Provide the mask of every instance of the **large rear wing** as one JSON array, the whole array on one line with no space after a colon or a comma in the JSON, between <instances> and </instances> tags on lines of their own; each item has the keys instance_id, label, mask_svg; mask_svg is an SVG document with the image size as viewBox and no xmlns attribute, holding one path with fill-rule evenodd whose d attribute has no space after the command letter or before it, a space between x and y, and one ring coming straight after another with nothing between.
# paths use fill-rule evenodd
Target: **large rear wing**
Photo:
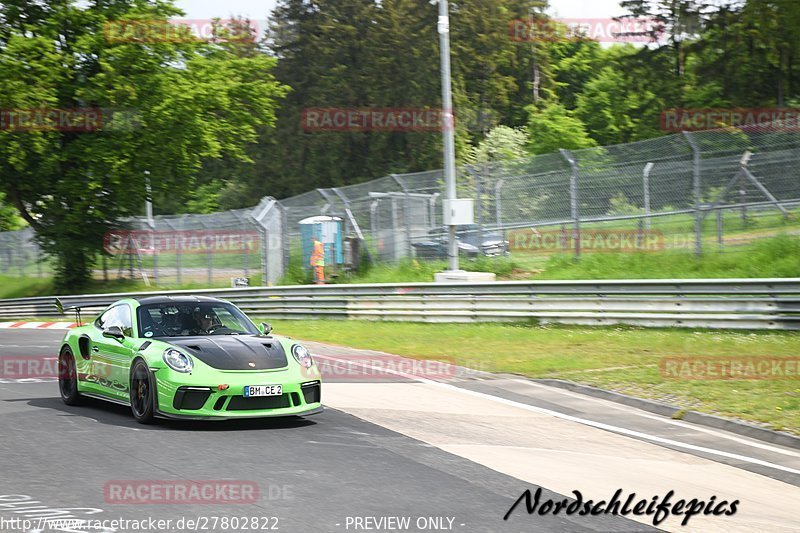
<instances>
[{"instance_id":1,"label":"large rear wing","mask_svg":"<svg viewBox=\"0 0 800 533\"><path fill-rule=\"evenodd\" d=\"M108 302L82 302L79 304L69 305L65 307L60 299L56 298L54 303L59 314L65 314L69 311L75 311L75 321L78 326L82 325L81 309L89 307L102 307L104 308L108 306Z\"/></svg>"}]
</instances>

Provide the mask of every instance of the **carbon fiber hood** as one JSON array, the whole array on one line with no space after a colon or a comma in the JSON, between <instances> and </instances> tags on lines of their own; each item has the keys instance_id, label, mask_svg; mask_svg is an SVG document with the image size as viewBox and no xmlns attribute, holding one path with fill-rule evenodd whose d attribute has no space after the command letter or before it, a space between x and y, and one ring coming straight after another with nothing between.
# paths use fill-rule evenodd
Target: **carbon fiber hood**
<instances>
[{"instance_id":1,"label":"carbon fiber hood","mask_svg":"<svg viewBox=\"0 0 800 533\"><path fill-rule=\"evenodd\" d=\"M221 370L269 370L287 367L287 358L281 343L276 339L262 336L246 335L220 335L216 336L174 337L161 339L185 351L186 353L212 367Z\"/></svg>"}]
</instances>

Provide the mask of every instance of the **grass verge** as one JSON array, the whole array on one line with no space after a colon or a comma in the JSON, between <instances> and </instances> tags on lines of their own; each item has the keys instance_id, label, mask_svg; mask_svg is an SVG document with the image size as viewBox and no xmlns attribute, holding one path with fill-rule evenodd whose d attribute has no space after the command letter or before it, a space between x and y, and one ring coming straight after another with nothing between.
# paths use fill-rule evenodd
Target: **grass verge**
<instances>
[{"instance_id":1,"label":"grass verge","mask_svg":"<svg viewBox=\"0 0 800 533\"><path fill-rule=\"evenodd\" d=\"M320 320L316 321L272 321L276 333L304 339L366 349L373 349L420 359L456 360L458 365L495 372L514 373L530 377L564 379L630 395L664 402L678 407L761 424L773 429L784 430L800 435L800 379L738 381L696 381L665 379L659 371L659 361L666 356L751 356L796 357L800 352L800 334L789 332L747 332L670 329L647 329L631 327L583 327L488 324L431 324Z\"/></svg>"},{"instance_id":2,"label":"grass verge","mask_svg":"<svg viewBox=\"0 0 800 533\"><path fill-rule=\"evenodd\" d=\"M736 248L736 253L722 252L708 252L698 258L689 250L669 250L652 253L622 254L586 254L578 263L570 256L553 256L545 264L537 279L615 279L752 278L800 277L800 238L788 234L760 240Z\"/></svg>"},{"instance_id":3,"label":"grass verge","mask_svg":"<svg viewBox=\"0 0 800 533\"><path fill-rule=\"evenodd\" d=\"M585 253L577 263L572 254L547 255L515 250L510 257L488 258L483 256L475 260L461 260L461 268L472 271L496 273L499 280L545 279L550 280L601 279L681 279L704 278L767 278L800 277L800 237L789 235L778 235L720 251L708 248L701 257L696 257L691 249L666 250L648 253ZM433 281L435 273L448 269L446 261L429 261L406 260L393 264L382 263L363 267L361 272L335 279L333 283L404 283ZM279 284L289 285L309 283L308 274L296 258Z\"/></svg>"}]
</instances>

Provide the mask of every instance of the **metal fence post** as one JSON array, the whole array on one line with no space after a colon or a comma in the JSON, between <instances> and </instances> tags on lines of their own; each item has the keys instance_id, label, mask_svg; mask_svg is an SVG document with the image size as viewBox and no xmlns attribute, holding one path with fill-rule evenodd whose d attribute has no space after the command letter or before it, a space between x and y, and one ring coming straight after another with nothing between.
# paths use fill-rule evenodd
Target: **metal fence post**
<instances>
[{"instance_id":1,"label":"metal fence post","mask_svg":"<svg viewBox=\"0 0 800 533\"><path fill-rule=\"evenodd\" d=\"M177 232L176 247L176 284L181 286L182 280L182 250L184 238L184 220L186 215L179 218L179 227Z\"/></svg>"},{"instance_id":2,"label":"metal fence post","mask_svg":"<svg viewBox=\"0 0 800 533\"><path fill-rule=\"evenodd\" d=\"M288 230L287 215L285 207L272 197L264 197L249 215L262 237L261 255L262 285L267 286L276 281L285 274L288 263ZM274 233L279 233L281 240L281 247L278 259L274 266L270 262L270 240ZM273 208L279 210L277 216L272 213ZM276 219L280 221L277 229L274 223ZM275 267L271 273L270 267Z\"/></svg>"},{"instance_id":3,"label":"metal fence post","mask_svg":"<svg viewBox=\"0 0 800 533\"><path fill-rule=\"evenodd\" d=\"M496 224L498 229L502 228L503 238L504 240L508 240L507 237L507 232L503 224L502 207L502 198L501 191L505 180L502 178L495 182L495 202L496 220Z\"/></svg>"},{"instance_id":4,"label":"metal fence post","mask_svg":"<svg viewBox=\"0 0 800 533\"><path fill-rule=\"evenodd\" d=\"M210 246L206 253L207 261L207 282L209 286L213 284L213 252ZM200 223L204 230L208 228L208 227L201 217L200 219Z\"/></svg>"},{"instance_id":5,"label":"metal fence post","mask_svg":"<svg viewBox=\"0 0 800 533\"><path fill-rule=\"evenodd\" d=\"M645 241L644 232L644 223L640 218L637 222L637 229L636 248L641 249L644 245Z\"/></svg>"},{"instance_id":6,"label":"metal fence post","mask_svg":"<svg viewBox=\"0 0 800 533\"><path fill-rule=\"evenodd\" d=\"M473 165L466 165L465 168L467 172L473 178L475 186L475 220L479 228L479 242L483 242L483 220L482 197L482 178L481 174ZM484 171L487 165L483 164Z\"/></svg>"},{"instance_id":7,"label":"metal fence post","mask_svg":"<svg viewBox=\"0 0 800 533\"><path fill-rule=\"evenodd\" d=\"M746 203L747 203L746 194L746 190L742 184L739 189L739 203L742 205L741 210L741 219L743 228L747 222L748 214Z\"/></svg>"},{"instance_id":8,"label":"metal fence post","mask_svg":"<svg viewBox=\"0 0 800 533\"><path fill-rule=\"evenodd\" d=\"M693 193L695 217L694 229L695 233L695 255L698 256L702 255L702 234L703 216L701 203L702 199L701 157L701 152L695 140L690 133L683 131L683 135L693 152Z\"/></svg>"},{"instance_id":9,"label":"metal fence post","mask_svg":"<svg viewBox=\"0 0 800 533\"><path fill-rule=\"evenodd\" d=\"M581 233L580 224L579 201L579 180L578 173L579 171L577 163L571 151L562 149L561 148L560 152L564 158L569 164L572 170L570 178L570 195L571 217L574 221L575 231L575 261L580 260L581 252Z\"/></svg>"},{"instance_id":10,"label":"metal fence post","mask_svg":"<svg viewBox=\"0 0 800 533\"><path fill-rule=\"evenodd\" d=\"M495 184L494 188L496 224L499 229L502 225L502 201L501 190L504 183L504 179L499 179Z\"/></svg>"},{"instance_id":11,"label":"metal fence post","mask_svg":"<svg viewBox=\"0 0 800 533\"><path fill-rule=\"evenodd\" d=\"M23 237L20 232L18 243L18 252L19 260L18 265L20 276L25 277L26 255L24 251Z\"/></svg>"},{"instance_id":12,"label":"metal fence post","mask_svg":"<svg viewBox=\"0 0 800 533\"><path fill-rule=\"evenodd\" d=\"M369 249L366 245L366 240L356 218L351 209L350 199L338 188L331 188L330 190L337 196L342 203L344 207L346 217L354 231L364 247L368 260L371 260ZM321 188L320 193L327 198L327 197ZM335 253L334 256L334 268L338 267L335 262Z\"/></svg>"},{"instance_id":13,"label":"metal fence post","mask_svg":"<svg viewBox=\"0 0 800 533\"><path fill-rule=\"evenodd\" d=\"M370 204L370 230L372 237L373 242L377 242L379 238L378 230L379 226L379 207L381 199L375 197ZM379 253L379 251L376 246L376 252ZM366 242L363 246L367 247Z\"/></svg>"},{"instance_id":14,"label":"metal fence post","mask_svg":"<svg viewBox=\"0 0 800 533\"><path fill-rule=\"evenodd\" d=\"M270 235L268 230L266 226L263 226L260 228L263 233L263 250L261 258L262 264L262 286L270 286L269 271L269 241Z\"/></svg>"},{"instance_id":15,"label":"metal fence post","mask_svg":"<svg viewBox=\"0 0 800 533\"><path fill-rule=\"evenodd\" d=\"M643 182L644 204L644 208L646 217L645 222L645 226L648 231L651 229L651 222L650 218L651 212L650 183L650 174L655 164L649 161L645 166L643 172Z\"/></svg>"},{"instance_id":16,"label":"metal fence post","mask_svg":"<svg viewBox=\"0 0 800 533\"><path fill-rule=\"evenodd\" d=\"M290 261L291 246L288 220L288 211L280 202L276 202L276 207L279 209L282 253L282 259L280 270L282 277L288 269Z\"/></svg>"},{"instance_id":17,"label":"metal fence post","mask_svg":"<svg viewBox=\"0 0 800 533\"><path fill-rule=\"evenodd\" d=\"M412 238L411 231L410 194L405 182L401 177L395 174L391 174L390 176L401 188L405 196L404 200L404 219L406 238L407 257L409 258L413 257Z\"/></svg>"},{"instance_id":18,"label":"metal fence post","mask_svg":"<svg viewBox=\"0 0 800 533\"><path fill-rule=\"evenodd\" d=\"M153 284L157 285L159 281L158 266L158 247L156 244L156 226L154 218L152 216L150 212L146 222L150 230L150 241L152 248L153 274Z\"/></svg>"}]
</instances>

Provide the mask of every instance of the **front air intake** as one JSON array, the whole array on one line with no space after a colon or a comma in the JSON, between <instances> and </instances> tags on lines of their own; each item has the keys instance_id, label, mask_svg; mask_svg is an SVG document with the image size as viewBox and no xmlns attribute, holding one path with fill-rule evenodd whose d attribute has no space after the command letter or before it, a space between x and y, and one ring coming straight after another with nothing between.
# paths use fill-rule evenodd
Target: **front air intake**
<instances>
[{"instance_id":1,"label":"front air intake","mask_svg":"<svg viewBox=\"0 0 800 533\"><path fill-rule=\"evenodd\" d=\"M176 392L173 403L173 408L180 410L197 410L203 407L211 394L211 390L207 388L180 387Z\"/></svg>"},{"instance_id":2,"label":"front air intake","mask_svg":"<svg viewBox=\"0 0 800 533\"><path fill-rule=\"evenodd\" d=\"M302 384L301 387L303 394L305 402L308 404L321 402L321 384L318 380L314 382L311 382Z\"/></svg>"}]
</instances>

